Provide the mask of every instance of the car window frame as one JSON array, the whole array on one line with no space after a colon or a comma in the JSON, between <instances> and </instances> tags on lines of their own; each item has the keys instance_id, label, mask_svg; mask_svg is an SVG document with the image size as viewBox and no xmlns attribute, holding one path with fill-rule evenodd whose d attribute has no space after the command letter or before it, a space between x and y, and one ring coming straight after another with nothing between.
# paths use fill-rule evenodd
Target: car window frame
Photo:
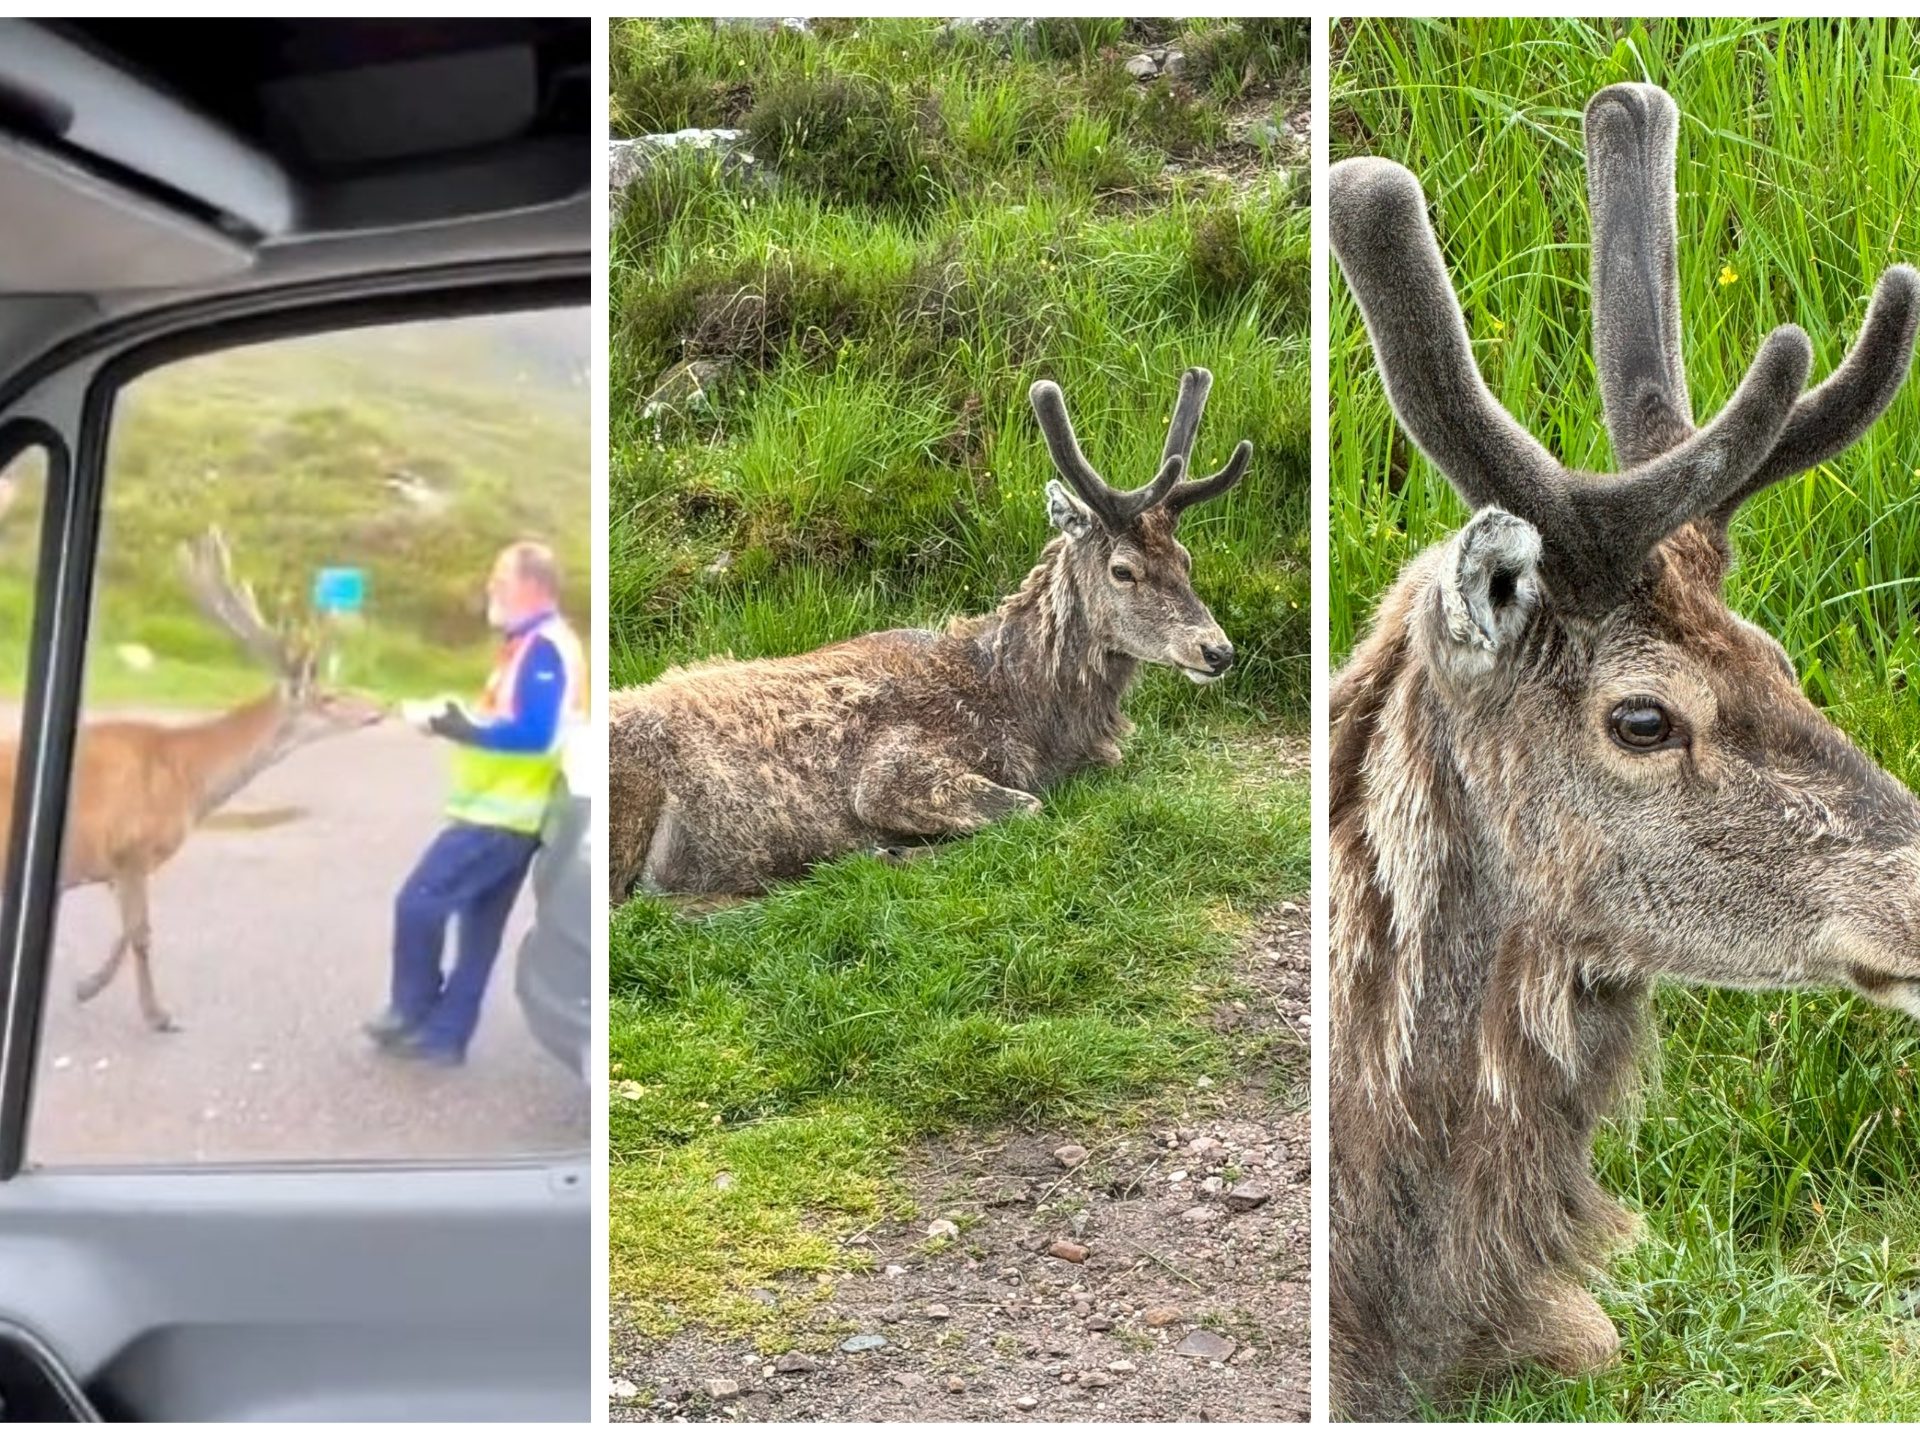
<instances>
[{"instance_id":1,"label":"car window frame","mask_svg":"<svg viewBox=\"0 0 1920 1440\"><path fill-rule=\"evenodd\" d=\"M0 464L10 464L37 439L48 448L48 468L13 808L0 923L0 1185L27 1168L41 1029L60 906L59 868L85 681L113 417L120 394L143 375L170 364L249 345L390 325L568 308L592 309L591 257L582 253L350 278L314 285L230 295L116 323L93 336L66 342L0 385L0 406L13 405L71 368L88 372L75 445L44 419L25 417L0 421ZM554 1163L552 1155L387 1162L358 1160L169 1162L58 1167L63 1173L89 1169L142 1170L395 1169Z\"/></svg>"}]
</instances>

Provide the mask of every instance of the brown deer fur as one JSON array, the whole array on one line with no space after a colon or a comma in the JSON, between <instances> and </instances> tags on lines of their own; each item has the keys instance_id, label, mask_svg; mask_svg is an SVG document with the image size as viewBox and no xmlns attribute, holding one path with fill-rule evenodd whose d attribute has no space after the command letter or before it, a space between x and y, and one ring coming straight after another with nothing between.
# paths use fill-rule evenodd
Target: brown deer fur
<instances>
[{"instance_id":1,"label":"brown deer fur","mask_svg":"<svg viewBox=\"0 0 1920 1440\"><path fill-rule=\"evenodd\" d=\"M317 688L312 680L319 655L269 636L245 588L231 586L223 542L211 531L192 552L199 567L195 580L224 589L218 605L202 602L214 617L282 673L273 691L202 722L174 724L127 720L100 721L83 725L76 741L60 879L63 891L101 883L112 888L122 928L105 962L77 985L78 1000L88 1001L114 979L128 954L134 961L140 1007L149 1025L164 1032L178 1028L158 998L152 975L148 881L174 855L197 826L260 773L305 744L379 721L385 710L374 702ZM17 739L0 743L0 864L6 859L17 758Z\"/></svg>"},{"instance_id":2,"label":"brown deer fur","mask_svg":"<svg viewBox=\"0 0 1920 1440\"><path fill-rule=\"evenodd\" d=\"M1219 677L1231 662L1231 646L1191 587L1189 557L1174 535L1179 512L1237 482L1252 449L1243 441L1224 470L1204 480L1182 480L1211 377L1196 369L1185 377L1158 478L1135 492L1113 491L1086 465L1053 386L1036 385L1033 402L1059 470L1073 488L1049 485L1049 512L1063 533L1049 543L1023 585L991 614L955 621L942 632L896 630L861 636L797 657L690 665L612 700L611 889L616 902L635 887L678 893L747 893L836 856L860 850L892 851L911 840L971 833L1008 815L1035 812L1046 787L1085 764L1117 764L1128 725L1121 703L1141 661L1175 664L1199 683Z\"/></svg>"},{"instance_id":3,"label":"brown deer fur","mask_svg":"<svg viewBox=\"0 0 1920 1440\"><path fill-rule=\"evenodd\" d=\"M1627 84L1601 92L1587 110L1597 371L1621 478L1562 472L1484 391L1412 177L1381 160L1343 162L1330 177L1330 229L1402 423L1478 511L1457 535L1409 563L1333 688L1330 768L1331 1164L1331 1399L1342 1419L1405 1419L1485 1375L1529 1360L1576 1374L1608 1363L1619 1341L1586 1280L1634 1223L1591 1176L1592 1133L1630 1085L1649 1032L1649 996L1658 980L1748 988L1837 986L1920 1014L1920 805L1807 702L1779 643L1726 607L1727 517L1756 489L1839 452L1885 408L1905 375L1920 314L1920 283L1904 266L1884 275L1855 350L1825 384L1803 394L1805 338L1779 331L1722 417L1695 431L1680 361L1671 180L1678 114L1660 90Z\"/></svg>"}]
</instances>

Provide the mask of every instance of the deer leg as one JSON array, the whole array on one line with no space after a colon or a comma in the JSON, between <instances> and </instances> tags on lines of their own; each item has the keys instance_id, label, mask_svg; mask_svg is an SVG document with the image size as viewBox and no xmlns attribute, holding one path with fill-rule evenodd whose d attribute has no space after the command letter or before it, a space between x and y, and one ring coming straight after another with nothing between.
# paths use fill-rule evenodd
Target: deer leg
<instances>
[{"instance_id":1,"label":"deer leg","mask_svg":"<svg viewBox=\"0 0 1920 1440\"><path fill-rule=\"evenodd\" d=\"M117 878L114 883L114 891L121 908L125 943L133 955L141 1010L149 1026L157 1032L172 1032L180 1028L159 1002L151 970L147 883L146 875L136 873Z\"/></svg>"},{"instance_id":2,"label":"deer leg","mask_svg":"<svg viewBox=\"0 0 1920 1440\"><path fill-rule=\"evenodd\" d=\"M84 1004L92 1000L115 976L130 947L123 917L121 933L116 939L107 958L102 965L82 978L75 987L76 1002Z\"/></svg>"},{"instance_id":3,"label":"deer leg","mask_svg":"<svg viewBox=\"0 0 1920 1440\"><path fill-rule=\"evenodd\" d=\"M1572 1281L1555 1282L1537 1294L1528 1312L1505 1338L1505 1345L1515 1359L1530 1360L1565 1377L1578 1378L1602 1371L1615 1362L1621 1343L1617 1329L1590 1292Z\"/></svg>"},{"instance_id":4,"label":"deer leg","mask_svg":"<svg viewBox=\"0 0 1920 1440\"><path fill-rule=\"evenodd\" d=\"M854 787L853 806L857 819L883 832L904 837L969 834L1014 814L1036 814L1043 804L1036 795L998 784L982 775L930 759L902 745L875 755L862 769Z\"/></svg>"}]
</instances>

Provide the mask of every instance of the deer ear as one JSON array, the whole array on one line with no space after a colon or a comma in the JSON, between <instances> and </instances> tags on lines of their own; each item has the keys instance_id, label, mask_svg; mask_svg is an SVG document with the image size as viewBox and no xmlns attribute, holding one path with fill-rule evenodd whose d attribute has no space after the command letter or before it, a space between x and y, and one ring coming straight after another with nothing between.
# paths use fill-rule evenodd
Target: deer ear
<instances>
[{"instance_id":1,"label":"deer ear","mask_svg":"<svg viewBox=\"0 0 1920 1440\"><path fill-rule=\"evenodd\" d=\"M1440 553L1435 622L1427 630L1431 664L1458 679L1474 679L1490 670L1521 632L1539 601L1540 534L1531 523L1495 506L1479 510Z\"/></svg>"},{"instance_id":2,"label":"deer ear","mask_svg":"<svg viewBox=\"0 0 1920 1440\"><path fill-rule=\"evenodd\" d=\"M1046 487L1047 506L1050 523L1070 539L1077 541L1085 538L1093 529L1095 522L1093 515L1082 502L1057 480L1048 480Z\"/></svg>"}]
</instances>

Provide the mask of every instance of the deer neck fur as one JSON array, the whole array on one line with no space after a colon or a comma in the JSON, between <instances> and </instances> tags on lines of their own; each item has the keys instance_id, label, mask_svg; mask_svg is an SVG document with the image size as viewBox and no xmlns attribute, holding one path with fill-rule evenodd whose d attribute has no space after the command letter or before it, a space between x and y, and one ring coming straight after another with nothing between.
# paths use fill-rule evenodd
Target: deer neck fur
<instances>
[{"instance_id":1,"label":"deer neck fur","mask_svg":"<svg viewBox=\"0 0 1920 1440\"><path fill-rule=\"evenodd\" d=\"M1058 768L1069 768L1109 748L1131 728L1120 706L1136 675L1138 661L1098 643L1066 555L1066 540L1054 539L1018 589L990 614L958 622L954 629L979 647L985 662L985 682L1003 712L1019 719L1029 745Z\"/></svg>"},{"instance_id":2,"label":"deer neck fur","mask_svg":"<svg viewBox=\"0 0 1920 1440\"><path fill-rule=\"evenodd\" d=\"M295 722L297 712L283 688L277 686L270 692L204 721L170 728L166 733L165 746L170 760L187 780L195 797L194 814L196 822L218 809L260 773L274 764L299 745Z\"/></svg>"},{"instance_id":3,"label":"deer neck fur","mask_svg":"<svg viewBox=\"0 0 1920 1440\"><path fill-rule=\"evenodd\" d=\"M1576 1274L1630 1233L1630 1218L1592 1179L1593 1132L1634 1076L1649 1027L1649 987L1525 900L1450 745L1445 711L1420 667L1409 658L1402 597L1395 596L1334 686L1330 783L1333 1192L1336 1234L1398 1232L1398 1242L1373 1255L1335 1247L1335 1320L1374 1313L1380 1301L1418 1294L1442 1309L1472 1286L1486 1314L1524 1310L1541 1285ZM1472 1359L1473 1340L1442 1314L1406 1315L1395 1363L1433 1379Z\"/></svg>"}]
</instances>

